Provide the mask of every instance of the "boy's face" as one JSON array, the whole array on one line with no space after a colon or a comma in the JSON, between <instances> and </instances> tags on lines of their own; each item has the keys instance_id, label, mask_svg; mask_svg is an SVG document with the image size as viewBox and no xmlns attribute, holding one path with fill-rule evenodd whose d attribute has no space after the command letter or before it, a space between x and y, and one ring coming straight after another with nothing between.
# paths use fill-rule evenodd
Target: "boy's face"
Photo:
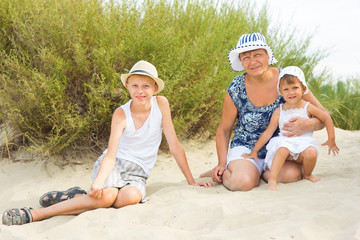
<instances>
[{"instance_id":1,"label":"boy's face","mask_svg":"<svg viewBox=\"0 0 360 240\"><path fill-rule=\"evenodd\" d=\"M158 86L157 85L153 79L147 76L134 74L129 77L126 84L126 87L128 90L132 99L134 100L138 100L143 101L149 99L155 94L157 93Z\"/></svg>"}]
</instances>

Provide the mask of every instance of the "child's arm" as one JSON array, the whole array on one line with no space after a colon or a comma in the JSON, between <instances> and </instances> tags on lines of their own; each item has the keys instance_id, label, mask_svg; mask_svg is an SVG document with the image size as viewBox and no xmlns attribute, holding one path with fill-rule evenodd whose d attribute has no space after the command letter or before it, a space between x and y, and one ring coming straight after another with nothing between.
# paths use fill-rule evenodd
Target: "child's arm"
<instances>
[{"instance_id":1,"label":"child's arm","mask_svg":"<svg viewBox=\"0 0 360 240\"><path fill-rule=\"evenodd\" d=\"M284 135L284 136L291 137L300 136L309 131L315 131L323 129L325 126L323 122L321 122L321 120L316 118L312 118L308 119L300 117L295 117L291 119L290 119L288 123L285 123L282 129L283 130L287 131ZM325 109L312 93L309 88L309 92L307 94L303 95L303 100L307 102L309 102L319 108L325 112L327 111Z\"/></svg>"},{"instance_id":2,"label":"child's arm","mask_svg":"<svg viewBox=\"0 0 360 240\"><path fill-rule=\"evenodd\" d=\"M185 177L189 185L197 185L206 187L210 187L212 186L210 182L202 182L196 183L191 173L186 157L185 152L183 148L176 135L176 134L171 117L170 107L168 101L165 97L161 96L157 96L157 101L161 111L163 117L162 122L162 127L167 141L169 146L170 151L174 157L178 165Z\"/></svg>"},{"instance_id":3,"label":"child's arm","mask_svg":"<svg viewBox=\"0 0 360 240\"><path fill-rule=\"evenodd\" d=\"M314 116L324 123L327 130L328 138L328 139L325 143L321 144L322 146L327 145L328 145L329 149L329 155L332 151L335 156L338 153L339 149L336 144L335 141L335 131L334 127L333 122L330 115L326 112L323 111L317 107L309 103L308 108L308 113L313 116Z\"/></svg>"},{"instance_id":4,"label":"child's arm","mask_svg":"<svg viewBox=\"0 0 360 240\"><path fill-rule=\"evenodd\" d=\"M279 124L280 108L277 108L274 112L270 120L270 122L267 128L261 135L251 152L250 154L245 154L247 153L242 154L242 157L249 158L255 158L258 162L258 158L257 154L260 149L267 143L272 136L273 134L276 130Z\"/></svg>"},{"instance_id":5,"label":"child's arm","mask_svg":"<svg viewBox=\"0 0 360 240\"><path fill-rule=\"evenodd\" d=\"M122 133L126 126L126 116L123 110L120 108L114 112L112 119L111 126L111 131L109 140L108 144L108 148L107 152L102 161L97 175L94 181L91 186L89 193L89 196L95 198L100 198L102 194L102 189L105 182L115 165L116 159L116 154Z\"/></svg>"}]
</instances>

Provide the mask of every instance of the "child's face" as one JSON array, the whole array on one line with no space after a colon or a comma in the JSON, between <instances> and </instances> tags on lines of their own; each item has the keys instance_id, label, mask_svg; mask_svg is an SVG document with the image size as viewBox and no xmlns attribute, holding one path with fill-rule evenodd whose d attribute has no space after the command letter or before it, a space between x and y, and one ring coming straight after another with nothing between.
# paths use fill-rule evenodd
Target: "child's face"
<instances>
[{"instance_id":1,"label":"child's face","mask_svg":"<svg viewBox=\"0 0 360 240\"><path fill-rule=\"evenodd\" d=\"M280 83L280 88L279 86L280 91L286 102L293 103L301 102L300 101L304 93L304 91L302 83L297 79L293 82L295 83L287 83L287 81L282 80Z\"/></svg>"},{"instance_id":2,"label":"child's face","mask_svg":"<svg viewBox=\"0 0 360 240\"><path fill-rule=\"evenodd\" d=\"M147 76L142 75L138 75L134 74L136 75L131 75L128 79L126 85L126 87L128 90L132 99L141 101L148 100L155 94L156 94L158 87L153 79Z\"/></svg>"}]
</instances>

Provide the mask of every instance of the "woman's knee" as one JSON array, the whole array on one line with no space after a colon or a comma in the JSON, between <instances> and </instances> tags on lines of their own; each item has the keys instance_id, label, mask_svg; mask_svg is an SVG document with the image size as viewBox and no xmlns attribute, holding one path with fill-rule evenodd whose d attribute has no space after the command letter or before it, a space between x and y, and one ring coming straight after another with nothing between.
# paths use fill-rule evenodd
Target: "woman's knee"
<instances>
[{"instance_id":1,"label":"woman's knee","mask_svg":"<svg viewBox=\"0 0 360 240\"><path fill-rule=\"evenodd\" d=\"M248 191L258 186L259 182L259 179L256 180L255 178L247 174L236 175L232 174L232 176L225 177L227 176L225 174L223 181L223 185L227 188L232 191Z\"/></svg>"},{"instance_id":2,"label":"woman's knee","mask_svg":"<svg viewBox=\"0 0 360 240\"><path fill-rule=\"evenodd\" d=\"M286 183L299 181L300 180L303 178L302 173L302 169L300 165L294 162L290 161L285 161L283 168L281 170L278 178L278 182Z\"/></svg>"},{"instance_id":3,"label":"woman's knee","mask_svg":"<svg viewBox=\"0 0 360 240\"><path fill-rule=\"evenodd\" d=\"M140 190L135 187L131 186L127 186L122 188L121 188L118 193L116 199L113 204L112 206L116 208L120 208L129 205L133 205L139 203L142 199L142 195L140 191Z\"/></svg>"}]
</instances>

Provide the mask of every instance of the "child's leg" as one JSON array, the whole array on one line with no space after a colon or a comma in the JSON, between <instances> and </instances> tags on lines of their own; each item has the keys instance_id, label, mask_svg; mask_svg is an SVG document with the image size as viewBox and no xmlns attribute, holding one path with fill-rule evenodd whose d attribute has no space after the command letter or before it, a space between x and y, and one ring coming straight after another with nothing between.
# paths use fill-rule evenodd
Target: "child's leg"
<instances>
[{"instance_id":1,"label":"child's leg","mask_svg":"<svg viewBox=\"0 0 360 240\"><path fill-rule=\"evenodd\" d=\"M298 160L295 162L299 162L303 164L304 174L304 178L312 182L316 182L320 180L321 179L313 175L312 174L314 168L315 168L317 157L317 152L315 148L313 147L309 147L303 151L299 156Z\"/></svg>"},{"instance_id":2,"label":"child's leg","mask_svg":"<svg viewBox=\"0 0 360 240\"><path fill-rule=\"evenodd\" d=\"M117 196L112 206L112 207L116 208L120 208L125 206L132 205L139 203L142 199L142 195L139 189L133 186L126 186L118 190Z\"/></svg>"},{"instance_id":3,"label":"child's leg","mask_svg":"<svg viewBox=\"0 0 360 240\"><path fill-rule=\"evenodd\" d=\"M290 151L286 148L282 147L277 150L273 159L271 168L270 172L270 176L268 181L268 185L267 189L270 190L277 190L277 180L282 167L284 164L284 163L289 155Z\"/></svg>"},{"instance_id":4,"label":"child's leg","mask_svg":"<svg viewBox=\"0 0 360 240\"><path fill-rule=\"evenodd\" d=\"M45 208L30 210L33 217L33 221L39 221L51 217L59 215L74 215L79 214L83 212L99 208L106 208L112 206L117 196L118 190L119 189L111 187L112 188L106 188L103 190L103 194L101 198L97 199L92 198L87 195L82 195L53 205Z\"/></svg>"}]
</instances>

